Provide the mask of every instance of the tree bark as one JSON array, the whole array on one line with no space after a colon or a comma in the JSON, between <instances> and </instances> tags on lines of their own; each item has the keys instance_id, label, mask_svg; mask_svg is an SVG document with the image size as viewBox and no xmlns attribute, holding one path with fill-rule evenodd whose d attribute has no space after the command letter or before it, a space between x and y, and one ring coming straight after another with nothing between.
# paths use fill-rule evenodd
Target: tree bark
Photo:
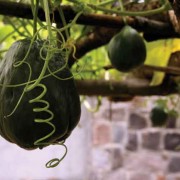
<instances>
[{"instance_id":1,"label":"tree bark","mask_svg":"<svg viewBox=\"0 0 180 180\"><path fill-rule=\"evenodd\" d=\"M161 85L155 86L143 85L139 85L139 86L135 84L124 82L113 81L97 80L76 80L77 89L78 89L80 95L96 96L100 95L101 96L146 96L161 95L163 96L171 94L179 93L177 87L177 86L173 81L171 82L167 82Z\"/></svg>"},{"instance_id":2,"label":"tree bark","mask_svg":"<svg viewBox=\"0 0 180 180\"><path fill-rule=\"evenodd\" d=\"M130 17L128 18L127 19L127 23L136 29L147 33L152 33L168 37L178 36L179 38L179 34L175 32L172 26L169 22L165 22L159 21L154 20L143 17L136 17L134 18ZM77 19L77 24L89 25L96 26L100 26L112 28L120 28L125 25L124 24L123 18L119 16L115 16L104 14L83 14ZM30 5L2 0L0 2L0 14L8 16L12 16L16 17L29 19L33 19L33 16ZM62 6L63 11L67 22L71 21L75 16L77 14L73 9L71 6ZM45 16L44 12L42 8L39 8L38 12L38 16L40 20L45 21ZM55 22L60 23L60 18L59 13L56 9L53 13Z\"/></svg>"}]
</instances>

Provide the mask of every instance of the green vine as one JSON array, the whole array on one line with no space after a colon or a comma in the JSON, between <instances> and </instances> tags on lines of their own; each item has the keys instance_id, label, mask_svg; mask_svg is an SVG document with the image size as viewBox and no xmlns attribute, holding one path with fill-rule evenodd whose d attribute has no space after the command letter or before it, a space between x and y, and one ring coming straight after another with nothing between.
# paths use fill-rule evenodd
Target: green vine
<instances>
[{"instance_id":1,"label":"green vine","mask_svg":"<svg viewBox=\"0 0 180 180\"><path fill-rule=\"evenodd\" d=\"M113 0L109 0L101 2L97 5L100 6L105 6L113 3L115 1Z\"/></svg>"},{"instance_id":2,"label":"green vine","mask_svg":"<svg viewBox=\"0 0 180 180\"><path fill-rule=\"evenodd\" d=\"M105 8L97 5L91 4L87 4L87 6L88 6L94 10L96 11L98 11L96 10L101 11L105 13L115 14L123 16L148 16L156 14L161 13L170 9L170 5L168 0L166 0L166 2L160 7L156 9L143 11L138 12L128 11L121 11L110 9Z\"/></svg>"},{"instance_id":3,"label":"green vine","mask_svg":"<svg viewBox=\"0 0 180 180\"><path fill-rule=\"evenodd\" d=\"M73 3L77 5L82 7L82 6L91 8L92 9L96 11L101 11L105 13L115 14L123 16L148 16L156 14L161 13L170 9L170 5L168 0L162 0L162 6L156 9L149 10L137 12L133 11L123 11L121 8L121 11L117 10L104 8L103 6L110 4L115 1L111 0L108 0L104 2L100 3L97 5L89 3L83 3L76 0L68 0L68 1ZM120 2L120 6L122 3L123 2Z\"/></svg>"},{"instance_id":4,"label":"green vine","mask_svg":"<svg viewBox=\"0 0 180 180\"><path fill-rule=\"evenodd\" d=\"M63 27L66 27L67 24L65 18L62 7L61 8L61 4L58 8L59 13L61 18ZM68 40L70 36L67 28L65 30L66 37Z\"/></svg>"},{"instance_id":5,"label":"green vine","mask_svg":"<svg viewBox=\"0 0 180 180\"><path fill-rule=\"evenodd\" d=\"M120 4L121 12L125 12L125 10L122 0L118 0L119 4ZM123 20L126 25L127 23L126 17L123 17Z\"/></svg>"}]
</instances>

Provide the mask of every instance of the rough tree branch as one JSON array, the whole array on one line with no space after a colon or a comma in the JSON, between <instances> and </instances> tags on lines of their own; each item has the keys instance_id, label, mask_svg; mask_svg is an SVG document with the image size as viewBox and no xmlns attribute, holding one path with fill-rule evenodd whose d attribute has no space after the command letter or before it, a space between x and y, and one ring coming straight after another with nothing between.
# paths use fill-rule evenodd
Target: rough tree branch
<instances>
[{"instance_id":1,"label":"rough tree branch","mask_svg":"<svg viewBox=\"0 0 180 180\"><path fill-rule=\"evenodd\" d=\"M146 33L150 33L154 32L158 35L170 36L170 37L174 36L178 36L178 35L174 30L172 26L169 22L163 22L150 19L144 17L140 17L132 18L128 17L130 18L127 18L127 23L131 25L138 30L142 31ZM99 14L83 14L78 18L77 23L87 25L100 26L112 28L121 28L124 24L122 17L118 16L107 15ZM0 14L4 15L17 17L22 18L33 19L33 17L30 5L29 5L1 0L0 3ZM68 22L72 20L75 17L76 13L71 6L63 6L63 11L67 21ZM38 15L39 19L43 21L45 20L45 17L44 12L42 8L39 8ZM60 20L59 12L56 9L54 12L54 20L58 23Z\"/></svg>"},{"instance_id":2,"label":"rough tree branch","mask_svg":"<svg viewBox=\"0 0 180 180\"><path fill-rule=\"evenodd\" d=\"M161 85L156 86L140 85L138 87L136 83L136 85L131 83L115 81L95 80L76 80L76 84L79 92L81 95L96 96L100 95L103 96L117 96L121 95L128 96L143 96L162 95L166 95L178 93L177 85L172 81L167 82Z\"/></svg>"}]
</instances>

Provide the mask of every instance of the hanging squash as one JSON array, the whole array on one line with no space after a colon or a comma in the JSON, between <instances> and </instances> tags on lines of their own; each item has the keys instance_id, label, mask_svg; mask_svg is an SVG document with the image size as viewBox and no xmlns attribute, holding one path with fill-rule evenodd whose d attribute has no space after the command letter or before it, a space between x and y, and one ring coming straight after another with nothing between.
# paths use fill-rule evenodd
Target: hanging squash
<instances>
[{"instance_id":1,"label":"hanging squash","mask_svg":"<svg viewBox=\"0 0 180 180\"><path fill-rule=\"evenodd\" d=\"M137 67L143 64L146 58L146 47L143 39L136 30L131 27L128 25L126 25L122 30L111 39L108 45L108 55L111 62L114 67L115 68L120 71L124 72L128 72Z\"/></svg>"},{"instance_id":2,"label":"hanging squash","mask_svg":"<svg viewBox=\"0 0 180 180\"><path fill-rule=\"evenodd\" d=\"M47 53L47 48L44 41L40 40L35 40L34 42L28 39L24 39L16 42L11 46L1 63L0 68L0 132L1 136L10 142L14 143L23 148L29 150L31 149L42 148L48 145L56 143L65 140L71 133L78 123L80 118L80 102L79 97L73 78L73 76L66 64L65 57L65 52L62 50L55 53L50 57L47 69L44 76L41 81L37 83L36 87L29 91L27 91L27 87L33 84L38 78L42 71Z\"/></svg>"}]
</instances>

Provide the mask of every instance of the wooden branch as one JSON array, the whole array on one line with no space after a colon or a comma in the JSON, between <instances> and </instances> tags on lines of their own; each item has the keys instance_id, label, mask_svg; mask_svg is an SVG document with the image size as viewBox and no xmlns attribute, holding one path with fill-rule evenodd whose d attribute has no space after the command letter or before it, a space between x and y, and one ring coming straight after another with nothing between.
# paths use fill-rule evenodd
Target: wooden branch
<instances>
[{"instance_id":1,"label":"wooden branch","mask_svg":"<svg viewBox=\"0 0 180 180\"><path fill-rule=\"evenodd\" d=\"M150 19L144 17L140 17L132 18L128 17L130 18L127 18L127 23L138 30L148 33L154 33L158 35L162 35L167 37L180 36L173 29L171 24L168 22L163 22ZM83 14L78 18L77 23L80 24L98 26L102 26L112 28L120 28L125 25L124 24L122 17L102 14ZM33 19L33 17L30 5L2 0L0 2L0 14L8 16L12 16L16 17L29 19ZM63 11L67 22L71 21L74 17L75 17L76 13L71 6L63 6ZM39 8L38 13L38 17L44 22L45 18L44 12L42 8ZM59 14L57 10L56 11L55 9L53 18L57 24L60 20Z\"/></svg>"},{"instance_id":2,"label":"wooden branch","mask_svg":"<svg viewBox=\"0 0 180 180\"><path fill-rule=\"evenodd\" d=\"M174 11L174 13L176 17L175 16L173 21L176 23L174 24L176 27L176 31L180 32L180 0L169 0L169 1L171 4L172 8Z\"/></svg>"},{"instance_id":3,"label":"wooden branch","mask_svg":"<svg viewBox=\"0 0 180 180\"><path fill-rule=\"evenodd\" d=\"M146 85L140 86L135 85L131 84L133 83L129 84L125 82L112 81L98 80L76 80L77 89L78 89L80 95L97 96L99 95L104 96L117 96L121 95L128 96L145 96L162 95L166 95L178 93L177 88L177 86L172 82L167 82L164 84L156 86L144 86Z\"/></svg>"},{"instance_id":4,"label":"wooden branch","mask_svg":"<svg viewBox=\"0 0 180 180\"><path fill-rule=\"evenodd\" d=\"M147 70L158 71L163 72L167 74L173 75L177 75L180 76L180 68L174 67L163 67L151 65L143 65L139 68L144 68L142 69ZM107 65L109 66L104 66L105 71L106 70L113 69L113 66L111 65Z\"/></svg>"},{"instance_id":5,"label":"wooden branch","mask_svg":"<svg viewBox=\"0 0 180 180\"><path fill-rule=\"evenodd\" d=\"M167 74L174 75L178 75L179 77L180 73L180 68L174 67L169 67L171 66L167 67L163 67L150 65L145 65L142 67L146 70L147 69L148 70L159 71L163 72Z\"/></svg>"}]
</instances>

